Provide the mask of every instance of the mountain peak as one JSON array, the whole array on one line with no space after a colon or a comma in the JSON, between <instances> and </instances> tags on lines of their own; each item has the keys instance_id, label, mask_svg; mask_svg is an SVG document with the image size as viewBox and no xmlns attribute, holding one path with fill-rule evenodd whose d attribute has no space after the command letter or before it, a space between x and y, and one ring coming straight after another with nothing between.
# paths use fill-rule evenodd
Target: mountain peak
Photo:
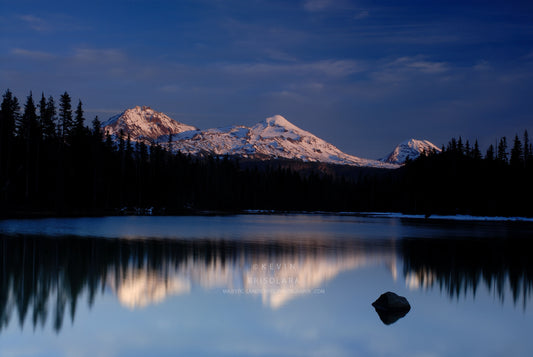
<instances>
[{"instance_id":1,"label":"mountain peak","mask_svg":"<svg viewBox=\"0 0 533 357\"><path fill-rule=\"evenodd\" d=\"M297 140L304 136L315 137L314 135L298 127L290 122L281 115L276 115L267 118L255 125L252 129L253 134L258 135L262 137L280 137L291 138Z\"/></svg>"},{"instance_id":2,"label":"mountain peak","mask_svg":"<svg viewBox=\"0 0 533 357\"><path fill-rule=\"evenodd\" d=\"M265 119L265 123L269 126L273 126L292 127L296 127L291 123L290 123L287 119L280 115L275 115L273 116Z\"/></svg>"},{"instance_id":3,"label":"mountain peak","mask_svg":"<svg viewBox=\"0 0 533 357\"><path fill-rule=\"evenodd\" d=\"M130 111L140 113L144 113L142 112L148 113L152 113L156 112L150 107L148 106L135 106L134 108L128 109L125 111Z\"/></svg>"},{"instance_id":4,"label":"mountain peak","mask_svg":"<svg viewBox=\"0 0 533 357\"><path fill-rule=\"evenodd\" d=\"M400 143L390 154L383 158L379 159L379 161L396 164L402 165L406 162L407 158L411 159L415 159L420 156L421 153L425 151L427 152L432 151L440 152L441 150L431 142L427 140L423 140L415 139L411 138Z\"/></svg>"},{"instance_id":5,"label":"mountain peak","mask_svg":"<svg viewBox=\"0 0 533 357\"><path fill-rule=\"evenodd\" d=\"M111 118L103 124L105 131L112 135L117 135L122 130L126 135L130 135L131 140L136 141L156 140L163 135L178 134L186 131L199 130L192 126L181 123L169 117L163 113L158 112L147 106L136 106L126 110L122 113Z\"/></svg>"},{"instance_id":6,"label":"mountain peak","mask_svg":"<svg viewBox=\"0 0 533 357\"><path fill-rule=\"evenodd\" d=\"M423 146L428 146L433 147L433 146L438 149L436 146L429 141L427 140L421 140L412 138L407 140L406 140L399 145L404 145L413 148L415 148Z\"/></svg>"}]
</instances>

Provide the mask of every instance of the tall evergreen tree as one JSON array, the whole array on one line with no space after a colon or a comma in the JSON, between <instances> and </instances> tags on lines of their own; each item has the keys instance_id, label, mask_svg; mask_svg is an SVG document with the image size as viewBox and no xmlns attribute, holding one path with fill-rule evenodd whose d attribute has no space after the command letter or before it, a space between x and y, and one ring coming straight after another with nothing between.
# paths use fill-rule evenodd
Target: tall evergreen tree
<instances>
[{"instance_id":1,"label":"tall evergreen tree","mask_svg":"<svg viewBox=\"0 0 533 357\"><path fill-rule=\"evenodd\" d=\"M518 136L519 135L515 135L514 142L513 146L511 150L510 162L511 166L516 167L523 167L524 163L523 158L523 151L522 144Z\"/></svg>"},{"instance_id":2,"label":"tall evergreen tree","mask_svg":"<svg viewBox=\"0 0 533 357\"><path fill-rule=\"evenodd\" d=\"M58 137L57 136L56 116L57 112L53 96L49 96L48 101L47 99L45 110L44 117L41 118L43 137L48 140Z\"/></svg>"},{"instance_id":3,"label":"tall evergreen tree","mask_svg":"<svg viewBox=\"0 0 533 357\"><path fill-rule=\"evenodd\" d=\"M3 95L3 99L0 110L0 139L2 143L7 144L10 138L14 138L16 129L16 124L19 118L20 112L20 107L17 98L13 96L12 92L8 89Z\"/></svg>"},{"instance_id":4,"label":"tall evergreen tree","mask_svg":"<svg viewBox=\"0 0 533 357\"><path fill-rule=\"evenodd\" d=\"M52 96L50 97L48 103L47 101L43 92L39 104L39 123L41 128L43 140L48 140L56 136L56 127L54 121L56 112L55 111L55 107Z\"/></svg>"},{"instance_id":5,"label":"tall evergreen tree","mask_svg":"<svg viewBox=\"0 0 533 357\"><path fill-rule=\"evenodd\" d=\"M84 127L84 114L81 100L79 100L75 114L74 126L76 131L78 132L82 132Z\"/></svg>"},{"instance_id":6,"label":"tall evergreen tree","mask_svg":"<svg viewBox=\"0 0 533 357\"><path fill-rule=\"evenodd\" d=\"M38 182L37 172L39 148L39 143L41 139L41 133L35 104L33 99L31 91L24 107L24 111L17 128L17 135L22 141L25 148L24 162L25 182L25 198L27 201L30 197L31 186L30 188L30 181L32 178L34 182Z\"/></svg>"},{"instance_id":7,"label":"tall evergreen tree","mask_svg":"<svg viewBox=\"0 0 533 357\"><path fill-rule=\"evenodd\" d=\"M465 145L465 155L470 158L472 157L472 151L469 140L467 138Z\"/></svg>"},{"instance_id":8,"label":"tall evergreen tree","mask_svg":"<svg viewBox=\"0 0 533 357\"><path fill-rule=\"evenodd\" d=\"M17 98L13 96L12 92L8 89L4 94L0 109L0 188L1 188L0 192L5 203L9 202L9 190L10 186L13 182L10 177L11 173L11 168L13 160L13 144L15 140L16 123L20 115L20 107Z\"/></svg>"},{"instance_id":9,"label":"tall evergreen tree","mask_svg":"<svg viewBox=\"0 0 533 357\"><path fill-rule=\"evenodd\" d=\"M508 162L507 143L506 137L505 136L501 138L498 145L497 156L497 160L501 162L507 163Z\"/></svg>"},{"instance_id":10,"label":"tall evergreen tree","mask_svg":"<svg viewBox=\"0 0 533 357\"><path fill-rule=\"evenodd\" d=\"M495 153L494 146L491 144L490 144L486 152L485 159L489 161L491 161L495 160Z\"/></svg>"},{"instance_id":11,"label":"tall evergreen tree","mask_svg":"<svg viewBox=\"0 0 533 357\"><path fill-rule=\"evenodd\" d=\"M107 152L110 153L114 151L115 147L112 136L110 135L108 131L106 131L105 136L105 141L104 141Z\"/></svg>"},{"instance_id":12,"label":"tall evergreen tree","mask_svg":"<svg viewBox=\"0 0 533 357\"><path fill-rule=\"evenodd\" d=\"M40 129L38 115L37 117L35 103L34 103L32 94L30 91L30 95L27 97L27 101L25 105L23 115L19 119L17 127L17 136L23 140L29 143L36 140L40 139Z\"/></svg>"},{"instance_id":13,"label":"tall evergreen tree","mask_svg":"<svg viewBox=\"0 0 533 357\"><path fill-rule=\"evenodd\" d=\"M457 142L455 138L453 137L452 137L448 144L448 146L447 151L450 152L455 153L457 150Z\"/></svg>"},{"instance_id":14,"label":"tall evergreen tree","mask_svg":"<svg viewBox=\"0 0 533 357\"><path fill-rule=\"evenodd\" d=\"M479 148L478 140L476 139L472 153L472 157L476 160L481 160L482 158L481 152Z\"/></svg>"},{"instance_id":15,"label":"tall evergreen tree","mask_svg":"<svg viewBox=\"0 0 533 357\"><path fill-rule=\"evenodd\" d=\"M526 167L530 167L531 163L533 160L533 153L531 150L531 145L528 134L527 130L526 129L524 132L524 137L523 152L524 162Z\"/></svg>"},{"instance_id":16,"label":"tall evergreen tree","mask_svg":"<svg viewBox=\"0 0 533 357\"><path fill-rule=\"evenodd\" d=\"M92 122L92 132L93 136L102 140L102 132L101 123L97 115Z\"/></svg>"},{"instance_id":17,"label":"tall evergreen tree","mask_svg":"<svg viewBox=\"0 0 533 357\"><path fill-rule=\"evenodd\" d=\"M43 127L43 120L46 116L46 99L43 91L41 97L38 107L39 107L39 118L40 126Z\"/></svg>"},{"instance_id":18,"label":"tall evergreen tree","mask_svg":"<svg viewBox=\"0 0 533 357\"><path fill-rule=\"evenodd\" d=\"M72 112L71 99L68 93L64 92L60 97L59 110L59 124L60 136L64 141L68 138L72 130L73 126L73 119Z\"/></svg>"}]
</instances>

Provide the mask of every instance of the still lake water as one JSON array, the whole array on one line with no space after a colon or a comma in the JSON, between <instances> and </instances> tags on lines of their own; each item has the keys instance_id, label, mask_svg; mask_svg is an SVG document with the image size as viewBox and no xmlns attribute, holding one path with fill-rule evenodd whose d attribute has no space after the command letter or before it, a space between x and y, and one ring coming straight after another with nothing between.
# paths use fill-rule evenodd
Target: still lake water
<instances>
[{"instance_id":1,"label":"still lake water","mask_svg":"<svg viewBox=\"0 0 533 357\"><path fill-rule=\"evenodd\" d=\"M533 243L533 225L524 223L450 222L322 215L238 215L234 216L160 217L121 217L0 221L0 356L405 356L530 356L533 352ZM406 316L386 325L370 304L386 291L392 291L409 299L412 308Z\"/></svg>"}]
</instances>

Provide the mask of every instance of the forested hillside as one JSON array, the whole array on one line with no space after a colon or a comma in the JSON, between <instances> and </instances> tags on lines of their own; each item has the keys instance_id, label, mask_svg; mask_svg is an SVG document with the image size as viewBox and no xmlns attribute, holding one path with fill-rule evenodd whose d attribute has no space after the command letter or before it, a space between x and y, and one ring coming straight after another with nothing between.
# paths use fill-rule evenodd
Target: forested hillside
<instances>
[{"instance_id":1,"label":"forested hillside","mask_svg":"<svg viewBox=\"0 0 533 357\"><path fill-rule=\"evenodd\" d=\"M428 153L397 170L363 169L289 161L241 162L230 157L195 157L172 152L162 144L147 145L120 135L117 141L102 131L99 119L94 117L90 128L86 126L82 104L79 100L74 109L68 92L61 95L57 105L53 97L46 98L43 93L37 101L30 93L23 106L8 89L3 96L0 112L0 212L1 216L114 214L149 212L163 214L198 213L205 210L233 212L248 209L296 211L393 211L426 213L463 213L489 215L533 215L532 203L533 156L528 134L515 138L509 153L506 137L501 139L497 148L489 147L484 156L477 144L452 139L442 153Z\"/></svg>"}]
</instances>

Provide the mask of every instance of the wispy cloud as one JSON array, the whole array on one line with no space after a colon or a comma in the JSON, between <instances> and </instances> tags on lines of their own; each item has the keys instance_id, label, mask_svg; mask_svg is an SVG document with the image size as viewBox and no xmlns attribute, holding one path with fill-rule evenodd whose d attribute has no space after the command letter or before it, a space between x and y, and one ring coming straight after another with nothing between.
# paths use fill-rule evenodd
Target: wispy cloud
<instances>
[{"instance_id":1,"label":"wispy cloud","mask_svg":"<svg viewBox=\"0 0 533 357\"><path fill-rule=\"evenodd\" d=\"M368 71L369 78L377 83L385 83L397 85L401 83L411 83L418 80L426 81L431 76L432 80L437 79L444 79L449 76L454 74L453 67L447 62L430 60L423 56L404 56L397 58L384 60L377 64Z\"/></svg>"},{"instance_id":2,"label":"wispy cloud","mask_svg":"<svg viewBox=\"0 0 533 357\"><path fill-rule=\"evenodd\" d=\"M344 77L364 70L363 66L358 62L353 60L339 60L331 59L329 60L322 60L313 62L283 63L279 64L275 63L257 63L235 64L224 65L223 68L228 71L237 74L272 75L277 75L285 73L296 75L305 75L309 74L320 75L324 75L330 77Z\"/></svg>"},{"instance_id":3,"label":"wispy cloud","mask_svg":"<svg viewBox=\"0 0 533 357\"><path fill-rule=\"evenodd\" d=\"M312 12L320 11L323 10L328 7L333 3L333 0L305 0L303 5L306 10Z\"/></svg>"},{"instance_id":4,"label":"wispy cloud","mask_svg":"<svg viewBox=\"0 0 533 357\"><path fill-rule=\"evenodd\" d=\"M446 72L448 69L448 65L444 62L439 62L426 60L421 57L407 57L400 57L388 64L388 67L396 68L400 70L410 70L428 74L436 74Z\"/></svg>"},{"instance_id":5,"label":"wispy cloud","mask_svg":"<svg viewBox=\"0 0 533 357\"><path fill-rule=\"evenodd\" d=\"M488 61L484 60L480 60L482 61L478 61L473 67L474 70L477 71L488 71L493 69L493 68Z\"/></svg>"},{"instance_id":6,"label":"wispy cloud","mask_svg":"<svg viewBox=\"0 0 533 357\"><path fill-rule=\"evenodd\" d=\"M109 48L107 49L85 48L77 48L74 52L73 58L76 60L86 62L97 62L102 63L117 62L121 62L125 61L127 57L124 52L118 49Z\"/></svg>"},{"instance_id":7,"label":"wispy cloud","mask_svg":"<svg viewBox=\"0 0 533 357\"><path fill-rule=\"evenodd\" d=\"M14 55L18 57L23 57L34 60L47 60L54 59L56 56L53 54L47 52L31 50L19 48L15 48L10 51L12 55Z\"/></svg>"},{"instance_id":8,"label":"wispy cloud","mask_svg":"<svg viewBox=\"0 0 533 357\"><path fill-rule=\"evenodd\" d=\"M353 1L347 0L303 0L303 8L307 11L313 13L313 12L336 11L358 11L358 15L365 17L369 15L367 11L358 10Z\"/></svg>"},{"instance_id":9,"label":"wispy cloud","mask_svg":"<svg viewBox=\"0 0 533 357\"><path fill-rule=\"evenodd\" d=\"M19 18L21 20L28 26L32 29L36 31L41 32L49 31L53 28L52 27L47 21L40 17L31 14L28 14L24 15L20 15Z\"/></svg>"},{"instance_id":10,"label":"wispy cloud","mask_svg":"<svg viewBox=\"0 0 533 357\"><path fill-rule=\"evenodd\" d=\"M278 49L272 48L265 48L263 51L270 59L275 60L291 62L293 62L297 61L297 58L287 52Z\"/></svg>"},{"instance_id":11,"label":"wispy cloud","mask_svg":"<svg viewBox=\"0 0 533 357\"><path fill-rule=\"evenodd\" d=\"M370 16L369 11L365 10L361 10L361 11L354 15L354 19L359 20L365 19L366 18Z\"/></svg>"}]
</instances>

